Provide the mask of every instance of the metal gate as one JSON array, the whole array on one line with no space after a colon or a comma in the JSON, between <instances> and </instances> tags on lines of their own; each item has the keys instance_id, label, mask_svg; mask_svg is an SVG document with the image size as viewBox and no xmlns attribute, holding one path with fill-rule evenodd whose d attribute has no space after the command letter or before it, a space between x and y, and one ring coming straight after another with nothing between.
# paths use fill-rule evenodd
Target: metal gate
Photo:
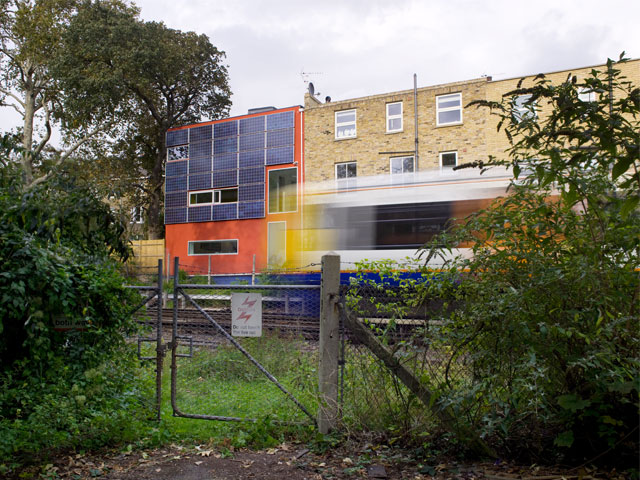
<instances>
[{"instance_id":1,"label":"metal gate","mask_svg":"<svg viewBox=\"0 0 640 480\"><path fill-rule=\"evenodd\" d=\"M288 285L282 277L264 277L259 285L216 285L180 282L179 259L174 258L173 294L169 299L172 309L172 330L171 341L167 346L171 351L171 403L174 416L202 419L230 421L254 421L267 418L285 422L314 422L317 399L317 338L320 304L320 285ZM261 336L241 337L237 333L256 335L257 331L249 331L242 322L247 322L249 305L262 311ZM240 306L234 322L232 311L244 297L245 303Z\"/></svg>"}]
</instances>

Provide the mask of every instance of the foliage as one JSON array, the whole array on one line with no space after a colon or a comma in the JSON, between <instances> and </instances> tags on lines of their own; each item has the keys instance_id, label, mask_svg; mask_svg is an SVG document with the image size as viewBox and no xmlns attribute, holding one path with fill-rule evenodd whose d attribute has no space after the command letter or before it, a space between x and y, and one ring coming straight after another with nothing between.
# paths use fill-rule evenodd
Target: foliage
<instances>
[{"instance_id":1,"label":"foliage","mask_svg":"<svg viewBox=\"0 0 640 480\"><path fill-rule=\"evenodd\" d=\"M0 263L4 266L0 275L0 354L3 360L0 369L0 439L0 456L4 458L52 447L89 446L114 441L130 422L127 416L141 408L138 395L143 387L133 370L134 352L124 345L123 334L134 332L136 327L127 311L134 299L132 292L125 290L114 257L127 258L128 252L123 226L113 216L108 207L89 190L77 187L72 177L57 175L24 191L18 166L10 165L0 170ZM61 321L81 328L65 331L55 330L55 323Z\"/></svg>"},{"instance_id":2,"label":"foliage","mask_svg":"<svg viewBox=\"0 0 640 480\"><path fill-rule=\"evenodd\" d=\"M105 162L122 167L114 177L133 178L135 187L143 192L144 204L148 211L149 227L151 235L162 235L161 210L164 162L166 158L165 134L167 129L182 123L198 121L205 116L210 119L216 119L227 113L230 101L226 66L222 64L224 54L211 44L207 36L170 29L161 23L140 21L134 9L114 3L92 2L82 5L63 37L64 52L53 70L69 96L64 106L72 113L75 121L86 124L105 117L118 118L118 129L112 133L117 140L114 151L104 157Z\"/></svg>"},{"instance_id":3,"label":"foliage","mask_svg":"<svg viewBox=\"0 0 640 480\"><path fill-rule=\"evenodd\" d=\"M521 87L507 94L501 102L475 102L491 109L500 117L499 130L503 128L511 143L508 159L491 159L484 167L505 166L512 168L515 179L510 195L468 219L463 226L435 241L453 250L456 245L473 240L473 258L445 260L441 281L424 285L424 298L438 297L447 301L439 316L443 323L438 340L440 347L453 349L452 357L470 362L473 374L465 384L455 384L448 379L440 401L456 404L462 417L483 429L484 434L500 441L503 449L513 455L545 455L556 448L574 459L614 452L618 460L637 451L639 360L638 324L640 247L639 174L640 89L623 79L615 61L609 61L605 72L594 70L579 84L573 77L556 86L541 75L532 87ZM511 114L514 96L531 95L528 107L542 114L515 117ZM596 101L582 101L578 95L586 90L596 93ZM435 244L425 250L427 258L440 253Z\"/></svg>"}]
</instances>

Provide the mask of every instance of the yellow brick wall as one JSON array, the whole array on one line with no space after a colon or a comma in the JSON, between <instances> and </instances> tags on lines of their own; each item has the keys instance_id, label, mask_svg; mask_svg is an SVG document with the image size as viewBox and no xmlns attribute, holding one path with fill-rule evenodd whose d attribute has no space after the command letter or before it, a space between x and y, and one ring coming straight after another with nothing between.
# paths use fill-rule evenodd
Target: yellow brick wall
<instances>
[{"instance_id":1,"label":"yellow brick wall","mask_svg":"<svg viewBox=\"0 0 640 480\"><path fill-rule=\"evenodd\" d=\"M389 174L391 156L411 155L415 148L414 135L414 101L413 90L402 91L328 103L321 103L305 94L305 169L307 182L335 179L335 163L357 161L357 176ZM439 169L439 153L454 150L458 152L458 164L487 159L489 154L504 158L508 144L504 131L496 132L498 119L485 108L466 107L471 101L481 99L500 101L503 94L515 89L521 77L492 82L489 77L417 89L419 154L418 170ZM463 121L460 125L437 127L436 122L436 96L458 92L462 93ZM356 108L357 124L357 137L348 139L335 139L335 112ZM403 131L399 133L386 133L386 103L403 101ZM606 65L561 71L545 74L554 84L564 81L570 72L581 80L594 68L604 70ZM632 83L640 86L640 60L634 60L618 66ZM532 86L535 75L528 75L522 86ZM384 152L407 152L391 154Z\"/></svg>"},{"instance_id":2,"label":"yellow brick wall","mask_svg":"<svg viewBox=\"0 0 640 480\"><path fill-rule=\"evenodd\" d=\"M306 182L334 179L335 163L357 161L357 176L389 174L391 157L413 155L415 147L415 115L413 90L404 91L330 103L320 104L306 95L305 100L305 146ZM458 150L458 162L463 163L487 157L484 139L488 117L486 113L473 107L463 109L463 124L436 127L436 96L452 93L461 93L463 107L473 100L485 98L487 78L417 89L419 154L418 170L439 169L439 152ZM357 121L357 137L348 139L335 139L335 112L355 108ZM396 133L386 133L386 104L403 101L403 131Z\"/></svg>"},{"instance_id":3,"label":"yellow brick wall","mask_svg":"<svg viewBox=\"0 0 640 480\"><path fill-rule=\"evenodd\" d=\"M530 87L535 85L534 79L536 75L527 75L529 76L518 77L502 80L489 82L486 89L487 95L487 99L493 101L500 101L503 95L517 88L518 83L524 77L521 87ZM510 146L503 130L497 133L496 129L499 118L495 116L491 117L486 134L487 149L494 155L503 158L506 156L505 151ZM606 64L560 71L545 73L545 77L554 84L559 84L567 80L569 74L577 77L578 83L589 77L592 70L606 72ZM628 62L616 65L615 68L619 69L625 77L635 85L640 86L640 60L633 60ZM539 105L540 109L539 114L542 119L548 113L550 108L549 105Z\"/></svg>"}]
</instances>

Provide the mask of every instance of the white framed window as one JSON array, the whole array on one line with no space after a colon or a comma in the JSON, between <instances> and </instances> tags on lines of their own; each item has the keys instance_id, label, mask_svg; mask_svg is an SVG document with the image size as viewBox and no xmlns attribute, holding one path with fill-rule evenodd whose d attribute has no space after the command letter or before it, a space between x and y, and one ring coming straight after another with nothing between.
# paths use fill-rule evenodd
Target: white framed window
<instances>
[{"instance_id":1,"label":"white framed window","mask_svg":"<svg viewBox=\"0 0 640 480\"><path fill-rule=\"evenodd\" d=\"M596 100L596 92L589 88L585 87L581 87L579 88L578 89L578 99L583 102L595 102Z\"/></svg>"},{"instance_id":2,"label":"white framed window","mask_svg":"<svg viewBox=\"0 0 640 480\"><path fill-rule=\"evenodd\" d=\"M144 223L144 219L143 212L144 211L143 207L137 206L136 206L131 209L131 218L130 223L135 224L140 224Z\"/></svg>"},{"instance_id":3,"label":"white framed window","mask_svg":"<svg viewBox=\"0 0 640 480\"><path fill-rule=\"evenodd\" d=\"M188 158L189 154L189 145L183 145L179 146L171 147L167 148L167 161L171 161L180 160Z\"/></svg>"},{"instance_id":4,"label":"white framed window","mask_svg":"<svg viewBox=\"0 0 640 480\"><path fill-rule=\"evenodd\" d=\"M458 165L458 155L457 151L450 151L446 152L440 152L439 157L440 169L442 173L448 173L452 174L456 172L452 168Z\"/></svg>"},{"instance_id":5,"label":"white framed window","mask_svg":"<svg viewBox=\"0 0 640 480\"><path fill-rule=\"evenodd\" d=\"M413 156L405 156L401 157L394 157L390 158L390 171L391 175L400 175L414 173L415 171L415 164Z\"/></svg>"},{"instance_id":6,"label":"white framed window","mask_svg":"<svg viewBox=\"0 0 640 480\"><path fill-rule=\"evenodd\" d=\"M400 132L403 130L403 102L395 102L386 104L386 129L387 133L391 133Z\"/></svg>"},{"instance_id":7,"label":"white framed window","mask_svg":"<svg viewBox=\"0 0 640 480\"><path fill-rule=\"evenodd\" d=\"M238 201L238 188L229 188L225 189L210 190L191 192L189 195L189 206L197 206L224 203L234 203Z\"/></svg>"},{"instance_id":8,"label":"white framed window","mask_svg":"<svg viewBox=\"0 0 640 480\"><path fill-rule=\"evenodd\" d=\"M356 109L347 110L335 112L335 139L356 138Z\"/></svg>"},{"instance_id":9,"label":"white framed window","mask_svg":"<svg viewBox=\"0 0 640 480\"><path fill-rule=\"evenodd\" d=\"M532 104L531 99L532 95L527 94L525 95L520 95L515 97L512 102L512 118L514 122L518 123L524 120L532 119L536 119L536 113L535 111L536 105L534 101Z\"/></svg>"},{"instance_id":10,"label":"white framed window","mask_svg":"<svg viewBox=\"0 0 640 480\"><path fill-rule=\"evenodd\" d=\"M188 242L188 256L209 255L231 255L238 254L238 239L226 239L224 240L191 241Z\"/></svg>"},{"instance_id":11,"label":"white framed window","mask_svg":"<svg viewBox=\"0 0 640 480\"><path fill-rule=\"evenodd\" d=\"M295 212L297 209L297 168L290 168L270 170L268 173L268 213L278 213Z\"/></svg>"},{"instance_id":12,"label":"white framed window","mask_svg":"<svg viewBox=\"0 0 640 480\"><path fill-rule=\"evenodd\" d=\"M451 94L436 96L436 107L437 125L439 126L461 124L463 119L462 114L462 97L461 93L454 93L456 94Z\"/></svg>"},{"instance_id":13,"label":"white framed window","mask_svg":"<svg viewBox=\"0 0 640 480\"><path fill-rule=\"evenodd\" d=\"M335 164L335 176L338 188L342 189L349 188L356 188L357 168L357 162L346 162L342 163Z\"/></svg>"}]
</instances>

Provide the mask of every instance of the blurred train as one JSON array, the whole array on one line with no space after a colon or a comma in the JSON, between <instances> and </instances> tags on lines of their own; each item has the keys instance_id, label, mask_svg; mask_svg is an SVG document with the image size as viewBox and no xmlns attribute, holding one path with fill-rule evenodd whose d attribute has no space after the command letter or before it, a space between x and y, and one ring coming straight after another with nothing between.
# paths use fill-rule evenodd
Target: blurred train
<instances>
[{"instance_id":1,"label":"blurred train","mask_svg":"<svg viewBox=\"0 0 640 480\"><path fill-rule=\"evenodd\" d=\"M482 174L476 169L467 169L454 172L428 171L398 176L385 175L324 182L305 185L302 230L291 233L292 237L287 239L288 266L318 271L322 255L331 251L341 256L342 270L353 270L357 261L390 259L404 262L417 257L418 249L439 233L473 213L488 206L495 198L506 195L513 176L505 169L487 171ZM458 248L452 254L469 255L469 248ZM436 259L430 265L437 269L439 263Z\"/></svg>"}]
</instances>

